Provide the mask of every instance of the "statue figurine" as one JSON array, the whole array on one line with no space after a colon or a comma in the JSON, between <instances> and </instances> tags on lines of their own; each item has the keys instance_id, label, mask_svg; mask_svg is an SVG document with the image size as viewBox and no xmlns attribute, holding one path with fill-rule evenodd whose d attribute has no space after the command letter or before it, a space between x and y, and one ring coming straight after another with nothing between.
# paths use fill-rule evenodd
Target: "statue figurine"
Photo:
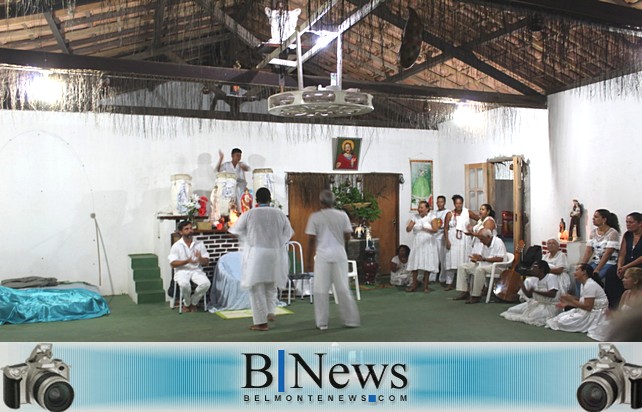
<instances>
[{"instance_id":1,"label":"statue figurine","mask_svg":"<svg viewBox=\"0 0 642 412\"><path fill-rule=\"evenodd\" d=\"M580 230L580 220L583 213L583 207L577 199L573 199L573 204L572 209L570 213L570 225L568 233L568 240L571 241L580 239L581 235Z\"/></svg>"},{"instance_id":2,"label":"statue figurine","mask_svg":"<svg viewBox=\"0 0 642 412\"><path fill-rule=\"evenodd\" d=\"M283 1L279 1L276 9L270 9L269 7L265 7L265 13L270 23L271 31L271 37L268 41L268 43L275 44L281 44L291 36L296 30L297 23L299 16L301 13L301 9L288 10L286 9Z\"/></svg>"},{"instance_id":3,"label":"statue figurine","mask_svg":"<svg viewBox=\"0 0 642 412\"><path fill-rule=\"evenodd\" d=\"M244 190L243 194L241 197L241 213L244 213L250 210L252 207L253 198L249 191L250 190L246 187Z\"/></svg>"},{"instance_id":4,"label":"statue figurine","mask_svg":"<svg viewBox=\"0 0 642 412\"><path fill-rule=\"evenodd\" d=\"M562 240L568 240L568 232L566 229L566 224L563 218L561 218L559 225L559 239Z\"/></svg>"}]
</instances>

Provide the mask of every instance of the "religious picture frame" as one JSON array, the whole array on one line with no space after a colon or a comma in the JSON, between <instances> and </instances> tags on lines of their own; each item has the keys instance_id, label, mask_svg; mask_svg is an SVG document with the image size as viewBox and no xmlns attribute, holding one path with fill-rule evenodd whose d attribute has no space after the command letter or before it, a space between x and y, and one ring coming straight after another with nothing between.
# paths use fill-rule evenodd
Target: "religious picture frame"
<instances>
[{"instance_id":1,"label":"religious picture frame","mask_svg":"<svg viewBox=\"0 0 642 412\"><path fill-rule=\"evenodd\" d=\"M419 202L423 200L431 202L433 195L433 160L416 160L410 159L410 166L411 188L411 211L418 209Z\"/></svg>"},{"instance_id":2,"label":"religious picture frame","mask_svg":"<svg viewBox=\"0 0 642 412\"><path fill-rule=\"evenodd\" d=\"M333 147L333 170L358 170L360 159L361 138L347 138L341 137L332 140L335 140Z\"/></svg>"}]
</instances>

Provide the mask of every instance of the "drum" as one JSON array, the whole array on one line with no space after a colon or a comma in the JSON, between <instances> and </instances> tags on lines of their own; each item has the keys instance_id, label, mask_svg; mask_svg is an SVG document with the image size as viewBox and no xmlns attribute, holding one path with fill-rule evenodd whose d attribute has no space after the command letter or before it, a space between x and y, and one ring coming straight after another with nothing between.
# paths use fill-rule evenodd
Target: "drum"
<instances>
[{"instance_id":1,"label":"drum","mask_svg":"<svg viewBox=\"0 0 642 412\"><path fill-rule=\"evenodd\" d=\"M253 170L253 184L254 194L256 195L257 190L262 187L266 187L270 191L274 200L274 181L273 170L270 168L259 168Z\"/></svg>"},{"instance_id":2,"label":"drum","mask_svg":"<svg viewBox=\"0 0 642 412\"><path fill-rule=\"evenodd\" d=\"M212 206L213 213L212 214L215 220L219 220L221 216L230 216L230 204L232 203L236 204L236 190L237 182L235 173L217 173L216 182L215 186L211 194L210 199Z\"/></svg>"},{"instance_id":3,"label":"drum","mask_svg":"<svg viewBox=\"0 0 642 412\"><path fill-rule=\"evenodd\" d=\"M184 215L188 212L184 205L189 201L189 199L192 194L192 190L191 175L187 174L176 174L171 176L171 200L172 214L177 215Z\"/></svg>"}]
</instances>

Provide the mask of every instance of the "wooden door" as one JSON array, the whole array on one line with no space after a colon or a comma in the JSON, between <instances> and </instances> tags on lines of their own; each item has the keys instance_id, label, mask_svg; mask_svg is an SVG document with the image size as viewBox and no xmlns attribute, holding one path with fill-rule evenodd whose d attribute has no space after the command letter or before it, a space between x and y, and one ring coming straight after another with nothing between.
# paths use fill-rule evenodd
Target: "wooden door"
<instances>
[{"instance_id":1,"label":"wooden door","mask_svg":"<svg viewBox=\"0 0 642 412\"><path fill-rule=\"evenodd\" d=\"M298 241L302 245L304 252L304 262L306 271L313 271L313 262L309 262L305 260L308 246L308 239L305 230L309 216L320 208L319 195L322 190L330 188L330 182L329 175L317 173L287 173L288 203L289 216L290 222L295 232L292 240Z\"/></svg>"},{"instance_id":2,"label":"wooden door","mask_svg":"<svg viewBox=\"0 0 642 412\"><path fill-rule=\"evenodd\" d=\"M390 273L390 261L395 255L399 240L398 216L399 212L399 174L373 174L361 174L363 181L363 189L375 195L382 213L379 219L371 223L372 236L379 239L379 258L380 266L379 273L384 274ZM295 232L293 239L301 243L304 249L304 257L308 246L305 230L309 216L320 208L318 197L321 190L330 188L330 175L318 173L287 173L289 213L290 222ZM305 261L306 270L313 270L313 263Z\"/></svg>"},{"instance_id":3,"label":"wooden door","mask_svg":"<svg viewBox=\"0 0 642 412\"><path fill-rule=\"evenodd\" d=\"M476 164L465 164L465 184L466 192L464 195L466 207L478 214L479 209L482 204L487 203L489 198L488 194L489 182L489 168L487 163L480 163Z\"/></svg>"},{"instance_id":4,"label":"wooden door","mask_svg":"<svg viewBox=\"0 0 642 412\"><path fill-rule=\"evenodd\" d=\"M371 173L363 175L363 189L375 195L382 213L379 219L371 223L372 236L379 239L379 251L378 249L380 267L379 274L390 274L390 261L396 255L396 251L399 241L399 228L398 224L399 208L399 174L388 174Z\"/></svg>"}]
</instances>

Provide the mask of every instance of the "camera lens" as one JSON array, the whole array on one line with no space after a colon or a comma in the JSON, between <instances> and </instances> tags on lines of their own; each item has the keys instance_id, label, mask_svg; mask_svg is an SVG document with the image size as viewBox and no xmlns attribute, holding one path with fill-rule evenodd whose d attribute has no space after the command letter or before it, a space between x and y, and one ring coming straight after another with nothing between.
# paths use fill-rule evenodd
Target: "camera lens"
<instances>
[{"instance_id":1,"label":"camera lens","mask_svg":"<svg viewBox=\"0 0 642 412\"><path fill-rule=\"evenodd\" d=\"M41 407L53 412L62 412L69 408L73 402L74 396L74 392L72 387L64 377L54 373L48 372L41 375L36 381L33 388L33 396Z\"/></svg>"},{"instance_id":2,"label":"camera lens","mask_svg":"<svg viewBox=\"0 0 642 412\"><path fill-rule=\"evenodd\" d=\"M582 382L577 391L577 398L581 407L587 411L592 412L598 412L603 410L612 405L617 396L618 390L615 380L608 374L600 372L590 376Z\"/></svg>"}]
</instances>

